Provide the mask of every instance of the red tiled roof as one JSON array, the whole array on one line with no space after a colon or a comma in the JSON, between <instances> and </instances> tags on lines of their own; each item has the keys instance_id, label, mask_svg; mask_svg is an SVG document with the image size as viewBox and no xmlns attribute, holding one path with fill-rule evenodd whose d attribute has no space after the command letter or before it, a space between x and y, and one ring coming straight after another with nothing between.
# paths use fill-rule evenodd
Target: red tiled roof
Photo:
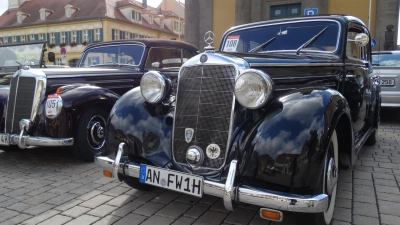
<instances>
[{"instance_id":1,"label":"red tiled roof","mask_svg":"<svg viewBox=\"0 0 400 225\"><path fill-rule=\"evenodd\" d=\"M6 28L55 23L69 22L94 19L107 18L111 18L111 15L107 15L107 0L55 0L31 0L25 2L17 9L4 12L0 17L0 30ZM144 27L161 31L166 33L175 34L165 26L162 28L156 23L150 24L144 19L142 19L142 24L135 23L127 19L120 11L118 7L133 5L138 6L143 8L142 3L132 0L122 0L117 2L117 8L114 7L114 19L125 22ZM65 11L64 7L69 4L79 9L69 17L65 17ZM53 12L44 20L41 20L39 10L43 8ZM18 23L16 13L21 12L31 15L24 19L22 23ZM147 12L151 11L155 14L159 14L160 9L149 6L144 10ZM164 16L173 14L171 11L162 11Z\"/></svg>"}]
</instances>

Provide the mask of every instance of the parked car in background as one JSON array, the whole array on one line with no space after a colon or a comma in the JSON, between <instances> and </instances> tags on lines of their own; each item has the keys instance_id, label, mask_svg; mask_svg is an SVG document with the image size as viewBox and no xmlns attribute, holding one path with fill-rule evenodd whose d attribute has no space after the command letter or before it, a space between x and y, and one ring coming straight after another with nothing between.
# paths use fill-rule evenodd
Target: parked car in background
<instances>
[{"instance_id":1,"label":"parked car in background","mask_svg":"<svg viewBox=\"0 0 400 225\"><path fill-rule=\"evenodd\" d=\"M372 52L372 62L374 74L380 77L379 79L382 92L381 93L382 102L381 103L382 107L400 107L400 85L399 81L400 71L400 51L381 51L377 52Z\"/></svg>"},{"instance_id":2,"label":"parked car in background","mask_svg":"<svg viewBox=\"0 0 400 225\"><path fill-rule=\"evenodd\" d=\"M224 35L218 52L208 45L206 51L188 60L180 70L176 89L163 71L149 71L143 76L140 86L124 94L114 106L108 119L106 137L106 153L95 157L95 163L103 169L104 175L122 181L135 188L148 190L155 186L199 197L207 194L222 198L226 209L233 210L236 203L246 203L261 206L260 215L267 220L281 221L286 211L297 212L299 224L316 225L331 224L336 198L339 169L353 165L363 144L375 144L379 121L380 101L379 97L380 91L377 77L371 74L371 49L369 31L362 21L354 17L333 15L271 20L243 25L231 28ZM205 41L210 44L213 40L212 31L205 34Z\"/></svg>"},{"instance_id":3,"label":"parked car in background","mask_svg":"<svg viewBox=\"0 0 400 225\"><path fill-rule=\"evenodd\" d=\"M138 86L144 73L150 70L161 71L170 79L176 81L179 69L182 64L197 53L197 49L193 46L184 42L156 39L137 39L135 40L123 40L92 44L85 49L77 68L47 68L35 69L25 66L13 75L10 86L0 90L1 114L2 119L0 123L0 150L9 151L34 146L70 146L75 155L83 160L92 161L95 153L101 152L104 148L104 131L107 117L114 103L126 92Z\"/></svg>"}]
</instances>

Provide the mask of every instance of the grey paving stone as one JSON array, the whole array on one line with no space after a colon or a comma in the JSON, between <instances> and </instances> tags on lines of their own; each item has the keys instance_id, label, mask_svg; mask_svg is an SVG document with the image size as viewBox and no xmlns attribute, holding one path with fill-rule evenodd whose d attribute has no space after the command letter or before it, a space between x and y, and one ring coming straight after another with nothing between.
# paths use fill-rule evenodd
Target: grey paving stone
<instances>
[{"instance_id":1,"label":"grey paving stone","mask_svg":"<svg viewBox=\"0 0 400 225\"><path fill-rule=\"evenodd\" d=\"M229 213L230 211L225 208L224 204L222 199L219 199L211 208L211 210L220 211L220 212Z\"/></svg>"},{"instance_id":2,"label":"grey paving stone","mask_svg":"<svg viewBox=\"0 0 400 225\"><path fill-rule=\"evenodd\" d=\"M80 204L81 206L91 208L95 208L100 205L112 199L112 197L105 195L98 195Z\"/></svg>"},{"instance_id":3,"label":"grey paving stone","mask_svg":"<svg viewBox=\"0 0 400 225\"><path fill-rule=\"evenodd\" d=\"M177 192L167 191L163 193L156 197L151 201L156 202L164 204L167 204L179 197L181 194Z\"/></svg>"},{"instance_id":4,"label":"grey paving stone","mask_svg":"<svg viewBox=\"0 0 400 225\"><path fill-rule=\"evenodd\" d=\"M65 224L68 225L89 225L100 219L100 218L93 216L87 215L83 215L79 217L74 219L67 223Z\"/></svg>"},{"instance_id":5,"label":"grey paving stone","mask_svg":"<svg viewBox=\"0 0 400 225\"><path fill-rule=\"evenodd\" d=\"M23 214L19 214L18 216L11 218L5 221L0 223L0 225L9 225L22 224L20 223L24 221L27 220L32 217L31 215Z\"/></svg>"},{"instance_id":6,"label":"grey paving stone","mask_svg":"<svg viewBox=\"0 0 400 225\"><path fill-rule=\"evenodd\" d=\"M120 183L115 182L109 183L101 186L96 189L103 191L107 191L112 189L118 186L119 186Z\"/></svg>"},{"instance_id":7,"label":"grey paving stone","mask_svg":"<svg viewBox=\"0 0 400 225\"><path fill-rule=\"evenodd\" d=\"M135 201L133 202L131 202L119 208L112 213L112 215L114 215L118 216L123 217L128 214L132 212L143 204L144 203L140 203Z\"/></svg>"},{"instance_id":8,"label":"grey paving stone","mask_svg":"<svg viewBox=\"0 0 400 225\"><path fill-rule=\"evenodd\" d=\"M34 196L35 196L48 191L49 190L53 189L55 187L49 186L45 186L40 188L27 193L27 195Z\"/></svg>"},{"instance_id":9,"label":"grey paving stone","mask_svg":"<svg viewBox=\"0 0 400 225\"><path fill-rule=\"evenodd\" d=\"M69 193L81 195L88 193L92 191L101 186L103 185L93 183L89 183L87 184L86 184L75 189L68 192Z\"/></svg>"},{"instance_id":10,"label":"grey paving stone","mask_svg":"<svg viewBox=\"0 0 400 225\"><path fill-rule=\"evenodd\" d=\"M354 171L353 175L355 179L361 179L368 180L372 180L372 176L370 172Z\"/></svg>"},{"instance_id":11,"label":"grey paving stone","mask_svg":"<svg viewBox=\"0 0 400 225\"><path fill-rule=\"evenodd\" d=\"M25 203L19 202L18 203L8 206L7 209L10 209L16 211L21 212L31 207L31 205Z\"/></svg>"},{"instance_id":12,"label":"grey paving stone","mask_svg":"<svg viewBox=\"0 0 400 225\"><path fill-rule=\"evenodd\" d=\"M354 179L353 182L354 185L364 185L373 186L373 181L371 180L358 179Z\"/></svg>"},{"instance_id":13,"label":"grey paving stone","mask_svg":"<svg viewBox=\"0 0 400 225\"><path fill-rule=\"evenodd\" d=\"M195 219L187 217L181 217L175 221L172 225L181 225L186 224L184 225L188 224L188 225L193 223L195 220Z\"/></svg>"},{"instance_id":14,"label":"grey paving stone","mask_svg":"<svg viewBox=\"0 0 400 225\"><path fill-rule=\"evenodd\" d=\"M57 210L64 211L69 209L73 207L82 203L83 201L75 199L72 200L63 204L54 208Z\"/></svg>"},{"instance_id":15,"label":"grey paving stone","mask_svg":"<svg viewBox=\"0 0 400 225\"><path fill-rule=\"evenodd\" d=\"M7 193L12 191L12 189L11 189L0 187L0 195Z\"/></svg>"},{"instance_id":16,"label":"grey paving stone","mask_svg":"<svg viewBox=\"0 0 400 225\"><path fill-rule=\"evenodd\" d=\"M368 166L377 167L379 166L379 162L377 162L369 160L362 160L361 165L364 166Z\"/></svg>"},{"instance_id":17,"label":"grey paving stone","mask_svg":"<svg viewBox=\"0 0 400 225\"><path fill-rule=\"evenodd\" d=\"M400 221L400 216L396 216L390 215L381 214L381 220L382 224L393 225L399 225Z\"/></svg>"},{"instance_id":18,"label":"grey paving stone","mask_svg":"<svg viewBox=\"0 0 400 225\"><path fill-rule=\"evenodd\" d=\"M42 181L30 184L26 186L25 187L25 188L33 190L36 190L49 185L55 183L52 181L42 180ZM49 189L55 188L53 187L49 187Z\"/></svg>"},{"instance_id":19,"label":"grey paving stone","mask_svg":"<svg viewBox=\"0 0 400 225\"><path fill-rule=\"evenodd\" d=\"M249 222L247 221L250 221L256 213L256 211L252 210L237 208L236 207L235 211L230 213L228 217L223 221L230 224L245 224Z\"/></svg>"},{"instance_id":20,"label":"grey paving stone","mask_svg":"<svg viewBox=\"0 0 400 225\"><path fill-rule=\"evenodd\" d=\"M30 204L35 205L48 201L48 200L57 196L57 194L45 192L27 199L23 201L26 203Z\"/></svg>"},{"instance_id":21,"label":"grey paving stone","mask_svg":"<svg viewBox=\"0 0 400 225\"><path fill-rule=\"evenodd\" d=\"M351 216L351 209L341 208L339 207L335 207L333 217L333 219L339 220L347 222L351 222L352 221Z\"/></svg>"},{"instance_id":22,"label":"grey paving stone","mask_svg":"<svg viewBox=\"0 0 400 225\"><path fill-rule=\"evenodd\" d=\"M174 201L166 206L162 209L156 213L156 215L165 216L163 217L177 218L190 209L193 206L190 204L185 203L181 202L178 202Z\"/></svg>"},{"instance_id":23,"label":"grey paving stone","mask_svg":"<svg viewBox=\"0 0 400 225\"><path fill-rule=\"evenodd\" d=\"M396 216L400 216L400 203L395 202L383 201L378 200L379 209L380 213L385 214Z\"/></svg>"},{"instance_id":24,"label":"grey paving stone","mask_svg":"<svg viewBox=\"0 0 400 225\"><path fill-rule=\"evenodd\" d=\"M396 195L385 193L377 192L377 199L380 200L389 201L396 202L400 203L400 195Z\"/></svg>"},{"instance_id":25,"label":"grey paving stone","mask_svg":"<svg viewBox=\"0 0 400 225\"><path fill-rule=\"evenodd\" d=\"M203 214L204 212L210 208L210 205L202 204L199 203L199 204L192 205L194 206L186 212L185 211L184 216L193 218L197 218Z\"/></svg>"},{"instance_id":26,"label":"grey paving stone","mask_svg":"<svg viewBox=\"0 0 400 225\"><path fill-rule=\"evenodd\" d=\"M39 223L43 221L60 213L60 211L54 210L49 210L41 214L31 218L21 223L24 225L34 225Z\"/></svg>"},{"instance_id":27,"label":"grey paving stone","mask_svg":"<svg viewBox=\"0 0 400 225\"><path fill-rule=\"evenodd\" d=\"M194 196L183 194L182 194L177 198L176 197L175 201L187 203L191 204L195 204L199 202L199 201L204 199L204 195L203 198L199 198Z\"/></svg>"},{"instance_id":28,"label":"grey paving stone","mask_svg":"<svg viewBox=\"0 0 400 225\"><path fill-rule=\"evenodd\" d=\"M19 202L20 202L20 200L15 198L10 198L4 201L0 202L0 207L4 207L5 208L9 206L13 205Z\"/></svg>"},{"instance_id":29,"label":"grey paving stone","mask_svg":"<svg viewBox=\"0 0 400 225\"><path fill-rule=\"evenodd\" d=\"M48 219L38 224L41 225L60 225L65 223L71 220L72 218L65 216L59 215L55 215L55 216Z\"/></svg>"},{"instance_id":30,"label":"grey paving stone","mask_svg":"<svg viewBox=\"0 0 400 225\"><path fill-rule=\"evenodd\" d=\"M133 188L124 194L133 196L138 197L139 197L145 194L146 192L147 194L147 192L135 189L133 189Z\"/></svg>"},{"instance_id":31,"label":"grey paving stone","mask_svg":"<svg viewBox=\"0 0 400 225\"><path fill-rule=\"evenodd\" d=\"M210 210L205 213L197 220L192 224L197 225L205 225L203 224L212 225L217 225L222 223L223 221L228 215L227 213L224 213Z\"/></svg>"},{"instance_id":32,"label":"grey paving stone","mask_svg":"<svg viewBox=\"0 0 400 225\"><path fill-rule=\"evenodd\" d=\"M338 190L337 193L337 197L339 198L348 199L352 199L352 192L346 191L342 191Z\"/></svg>"},{"instance_id":33,"label":"grey paving stone","mask_svg":"<svg viewBox=\"0 0 400 225\"><path fill-rule=\"evenodd\" d=\"M68 184L64 184L56 188L49 190L50 193L61 194L68 192L84 185L80 183L66 183Z\"/></svg>"},{"instance_id":34,"label":"grey paving stone","mask_svg":"<svg viewBox=\"0 0 400 225\"><path fill-rule=\"evenodd\" d=\"M94 225L107 225L112 224L121 219L121 217L112 215L109 215L105 217L93 224Z\"/></svg>"},{"instance_id":35,"label":"grey paving stone","mask_svg":"<svg viewBox=\"0 0 400 225\"><path fill-rule=\"evenodd\" d=\"M166 206L165 205L160 203L152 202L148 202L146 203L135 210L132 212L134 213L146 216L150 216L152 215L162 208Z\"/></svg>"},{"instance_id":36,"label":"grey paving stone","mask_svg":"<svg viewBox=\"0 0 400 225\"><path fill-rule=\"evenodd\" d=\"M87 193L79 197L77 197L77 199L85 201L90 199L96 196L101 194L102 192L103 194L103 191L95 190L92 191Z\"/></svg>"},{"instance_id":37,"label":"grey paving stone","mask_svg":"<svg viewBox=\"0 0 400 225\"><path fill-rule=\"evenodd\" d=\"M395 180L394 175L388 174L375 173L373 175L375 180L376 179L382 179Z\"/></svg>"},{"instance_id":38,"label":"grey paving stone","mask_svg":"<svg viewBox=\"0 0 400 225\"><path fill-rule=\"evenodd\" d=\"M379 179L374 179L374 183L377 185L385 186L389 186L398 187L397 182L395 180Z\"/></svg>"},{"instance_id":39,"label":"grey paving stone","mask_svg":"<svg viewBox=\"0 0 400 225\"><path fill-rule=\"evenodd\" d=\"M111 196L116 197L122 194L123 194L129 190L128 188L120 187L115 187L107 191L102 193L103 194Z\"/></svg>"},{"instance_id":40,"label":"grey paving stone","mask_svg":"<svg viewBox=\"0 0 400 225\"><path fill-rule=\"evenodd\" d=\"M86 213L87 212L91 210L90 208L87 208L79 206L75 206L71 208L66 211L62 212L61 214L74 218L81 216L81 215Z\"/></svg>"},{"instance_id":41,"label":"grey paving stone","mask_svg":"<svg viewBox=\"0 0 400 225\"><path fill-rule=\"evenodd\" d=\"M0 195L0 202L2 202L10 199L11 198L6 196Z\"/></svg>"},{"instance_id":42,"label":"grey paving stone","mask_svg":"<svg viewBox=\"0 0 400 225\"><path fill-rule=\"evenodd\" d=\"M398 187L383 186L379 185L375 185L376 192L381 192L385 193L396 194L396 195L400 194L400 191Z\"/></svg>"},{"instance_id":43,"label":"grey paving stone","mask_svg":"<svg viewBox=\"0 0 400 225\"><path fill-rule=\"evenodd\" d=\"M352 206L352 201L348 199L336 198L335 206L345 208L351 208Z\"/></svg>"},{"instance_id":44,"label":"grey paving stone","mask_svg":"<svg viewBox=\"0 0 400 225\"><path fill-rule=\"evenodd\" d=\"M353 214L365 216L378 218L378 211L376 205L367 203L358 202L354 202L353 207Z\"/></svg>"},{"instance_id":45,"label":"grey paving stone","mask_svg":"<svg viewBox=\"0 0 400 225\"><path fill-rule=\"evenodd\" d=\"M164 217L156 215L154 215L150 217L142 223L140 224L143 225L168 225L172 223L176 219Z\"/></svg>"},{"instance_id":46,"label":"grey paving stone","mask_svg":"<svg viewBox=\"0 0 400 225\"><path fill-rule=\"evenodd\" d=\"M145 193L145 194L141 196L134 200L137 202L144 203L145 203L152 200L153 199L161 194L161 193L152 192L149 192Z\"/></svg>"},{"instance_id":47,"label":"grey paving stone","mask_svg":"<svg viewBox=\"0 0 400 225\"><path fill-rule=\"evenodd\" d=\"M357 202L361 202L373 204L376 204L376 199L374 195L372 196L360 195L355 193L353 196L354 197L354 201Z\"/></svg>"},{"instance_id":48,"label":"grey paving stone","mask_svg":"<svg viewBox=\"0 0 400 225\"><path fill-rule=\"evenodd\" d=\"M219 200L219 198L209 195L204 195L202 199L199 201L200 203L212 205Z\"/></svg>"},{"instance_id":49,"label":"grey paving stone","mask_svg":"<svg viewBox=\"0 0 400 225\"><path fill-rule=\"evenodd\" d=\"M101 205L96 208L88 212L87 214L92 215L98 217L103 217L103 216L111 214L111 212L115 211L118 207L114 206L106 205Z\"/></svg>"},{"instance_id":50,"label":"grey paving stone","mask_svg":"<svg viewBox=\"0 0 400 225\"><path fill-rule=\"evenodd\" d=\"M379 167L383 168L398 169L399 169L398 165L394 163L391 163L379 162Z\"/></svg>"},{"instance_id":51,"label":"grey paving stone","mask_svg":"<svg viewBox=\"0 0 400 225\"><path fill-rule=\"evenodd\" d=\"M349 191L351 192L352 190L352 185L353 187L352 183L340 182L338 184L338 188L337 188L338 190Z\"/></svg>"},{"instance_id":52,"label":"grey paving stone","mask_svg":"<svg viewBox=\"0 0 400 225\"><path fill-rule=\"evenodd\" d=\"M121 195L113 199L106 203L109 205L117 206L119 207L124 205L132 201L137 198L135 196L127 195Z\"/></svg>"},{"instance_id":53,"label":"grey paving stone","mask_svg":"<svg viewBox=\"0 0 400 225\"><path fill-rule=\"evenodd\" d=\"M128 224L131 225L135 225L139 224L143 221L147 219L147 217L145 216L140 215L131 213L121 219L114 224L112 225L124 225Z\"/></svg>"},{"instance_id":54,"label":"grey paving stone","mask_svg":"<svg viewBox=\"0 0 400 225\"><path fill-rule=\"evenodd\" d=\"M78 196L77 194L65 193L63 194L62 194L58 196L47 201L46 202L46 203L54 205L60 205L73 199L77 197Z\"/></svg>"},{"instance_id":55,"label":"grey paving stone","mask_svg":"<svg viewBox=\"0 0 400 225\"><path fill-rule=\"evenodd\" d=\"M332 223L332 225L352 225L348 222L345 222L336 220L333 220Z\"/></svg>"},{"instance_id":56,"label":"grey paving stone","mask_svg":"<svg viewBox=\"0 0 400 225\"><path fill-rule=\"evenodd\" d=\"M49 204L43 203L41 203L41 204L33 206L24 211L24 213L26 213L32 215L38 215L50 209L54 208L54 206Z\"/></svg>"},{"instance_id":57,"label":"grey paving stone","mask_svg":"<svg viewBox=\"0 0 400 225\"><path fill-rule=\"evenodd\" d=\"M2 222L14 217L18 215L20 213L10 210L5 210L1 212L0 213L0 222Z\"/></svg>"},{"instance_id":58,"label":"grey paving stone","mask_svg":"<svg viewBox=\"0 0 400 225\"><path fill-rule=\"evenodd\" d=\"M17 189L10 192L9 192L2 194L9 197L13 197L11 198L19 196L26 194L26 193L31 191L30 189L22 188L18 189Z\"/></svg>"}]
</instances>

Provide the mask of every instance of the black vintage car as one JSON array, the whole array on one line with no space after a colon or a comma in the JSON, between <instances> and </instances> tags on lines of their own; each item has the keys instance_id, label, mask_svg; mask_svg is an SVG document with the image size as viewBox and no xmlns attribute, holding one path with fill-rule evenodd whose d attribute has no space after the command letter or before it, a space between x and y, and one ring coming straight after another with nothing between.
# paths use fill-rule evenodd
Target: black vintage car
<instances>
[{"instance_id":1,"label":"black vintage car","mask_svg":"<svg viewBox=\"0 0 400 225\"><path fill-rule=\"evenodd\" d=\"M357 155L364 143L375 144L380 116L380 88L377 76L372 76L370 34L363 22L355 17L334 15L295 18L258 22L232 28L224 34L219 51L214 51L210 45L206 51L187 61L180 69L177 89L162 71L150 71L143 76L140 86L126 93L114 106L108 120L106 136L106 154L95 156L95 163L104 169L104 175L123 181L134 188L147 190L155 186L200 197L206 194L223 198L226 209L233 210L236 203L246 203L261 206L260 215L266 219L281 221L285 211L297 212L300 224L329 224L332 219L336 196L339 169L345 169L354 164ZM205 42L213 41L213 33L206 33Z\"/></svg>"},{"instance_id":2,"label":"black vintage car","mask_svg":"<svg viewBox=\"0 0 400 225\"><path fill-rule=\"evenodd\" d=\"M85 49L77 68L30 68L32 59L13 75L10 85L0 88L1 115L0 130L0 149L6 151L14 150L31 146L71 146L75 155L84 160L93 161L94 154L101 152L104 148L104 128L106 124L106 120L114 103L126 92L139 85L143 74L149 70L162 72L169 79L176 81L180 66L187 60L197 54L197 49L189 44L177 41L156 39L136 39L107 42L92 44ZM31 49L15 53L26 58ZM42 52L39 53L39 60L43 58ZM12 60L8 63L16 63Z\"/></svg>"}]
</instances>

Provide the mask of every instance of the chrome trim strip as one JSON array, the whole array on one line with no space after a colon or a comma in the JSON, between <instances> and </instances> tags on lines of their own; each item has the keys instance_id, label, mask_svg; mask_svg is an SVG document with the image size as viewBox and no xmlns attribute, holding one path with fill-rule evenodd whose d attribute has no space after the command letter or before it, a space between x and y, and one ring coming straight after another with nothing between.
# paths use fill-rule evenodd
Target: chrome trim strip
<instances>
[{"instance_id":1,"label":"chrome trim strip","mask_svg":"<svg viewBox=\"0 0 400 225\"><path fill-rule=\"evenodd\" d=\"M235 196L234 189L234 182L236 173L237 165L237 160L232 160L230 164L230 166L224 189L224 194L223 199L224 205L226 209L232 211L234 210L233 206L234 194Z\"/></svg>"},{"instance_id":2,"label":"chrome trim strip","mask_svg":"<svg viewBox=\"0 0 400 225\"><path fill-rule=\"evenodd\" d=\"M307 50L302 52L316 52L333 53L337 51L338 50L342 29L341 22L340 24L337 20L327 19L310 19L308 20L294 21L290 21L278 23L264 24L256 24L252 26L239 28L235 28L230 29L223 34L223 38L228 36L229 35L234 32L250 29L255 28L265 27L277 25L288 24L298 23L317 22L323 21L328 22L334 22L338 24L338 32L336 44L336 48L332 51L317 51ZM223 41L220 45L220 49L225 45L226 37ZM283 51L287 52L288 51L282 50L279 51ZM292 50L287 50L290 51L294 51Z\"/></svg>"},{"instance_id":3,"label":"chrome trim strip","mask_svg":"<svg viewBox=\"0 0 400 225\"><path fill-rule=\"evenodd\" d=\"M51 74L46 77L53 78L63 78L80 77L93 77L110 76L121 76L128 75L132 76L133 75L138 75L143 73L138 73L137 71L133 71L133 73L129 73L111 74L107 74L109 73L103 74L91 74L73 75L57 75ZM46 72L45 70L44 72Z\"/></svg>"},{"instance_id":4,"label":"chrome trim strip","mask_svg":"<svg viewBox=\"0 0 400 225\"><path fill-rule=\"evenodd\" d=\"M265 66L272 67L303 67L301 66L308 67L313 67L332 66L344 66L344 63L288 63L250 63L250 66L253 67L261 67Z\"/></svg>"},{"instance_id":5,"label":"chrome trim strip","mask_svg":"<svg viewBox=\"0 0 400 225\"><path fill-rule=\"evenodd\" d=\"M14 108L13 111L12 119L11 124L11 130L8 132L11 133L13 132L14 119L15 111L15 109L16 104L18 93L19 79L22 72L21 72L18 77L16 87L15 96L13 108ZM7 105L8 107L8 102ZM22 69L20 70L22 71Z\"/></svg>"},{"instance_id":6,"label":"chrome trim strip","mask_svg":"<svg viewBox=\"0 0 400 225\"><path fill-rule=\"evenodd\" d=\"M112 173L113 177L116 181L120 181L118 179L118 171L120 160L123 154L125 143L120 143L118 149L116 157L114 162L112 166L113 167L112 169Z\"/></svg>"},{"instance_id":7,"label":"chrome trim strip","mask_svg":"<svg viewBox=\"0 0 400 225\"><path fill-rule=\"evenodd\" d=\"M85 49L85 50L82 55L81 60L79 62L77 67L84 68L90 66L82 66L83 59L86 59L87 54L90 50L100 48L104 48L116 46L121 46L121 44L115 44L113 45L103 45L95 47ZM125 46L130 45L140 46L143 47L143 50L140 62L136 65L132 65L135 66L140 66L143 60L143 56L145 52L146 47L145 44L139 42L137 43L126 43L124 44Z\"/></svg>"},{"instance_id":8,"label":"chrome trim strip","mask_svg":"<svg viewBox=\"0 0 400 225\"><path fill-rule=\"evenodd\" d=\"M323 194L312 196L308 196L296 195L289 193L270 191L265 189L261 189L249 186L243 186L238 184L234 185L234 176L233 179L224 184L208 180L204 180L203 189L205 194L215 196L223 199L225 195L225 190L229 188L230 182L232 182L232 193L232 199L239 203L246 203L273 209L297 212L305 212L310 213L325 212L327 209L329 200L327 195ZM118 169L118 173L139 179L140 163L128 162L129 163L119 164ZM114 160L106 156L95 156L95 164L105 170L111 171L113 168Z\"/></svg>"},{"instance_id":9,"label":"chrome trim strip","mask_svg":"<svg viewBox=\"0 0 400 225\"><path fill-rule=\"evenodd\" d=\"M26 146L40 146L47 147L68 146L72 146L74 142L74 138L60 138L40 137L26 135L22 135L21 138L21 143L25 143ZM18 145L20 138L20 134L11 134L9 135L10 145Z\"/></svg>"}]
</instances>

